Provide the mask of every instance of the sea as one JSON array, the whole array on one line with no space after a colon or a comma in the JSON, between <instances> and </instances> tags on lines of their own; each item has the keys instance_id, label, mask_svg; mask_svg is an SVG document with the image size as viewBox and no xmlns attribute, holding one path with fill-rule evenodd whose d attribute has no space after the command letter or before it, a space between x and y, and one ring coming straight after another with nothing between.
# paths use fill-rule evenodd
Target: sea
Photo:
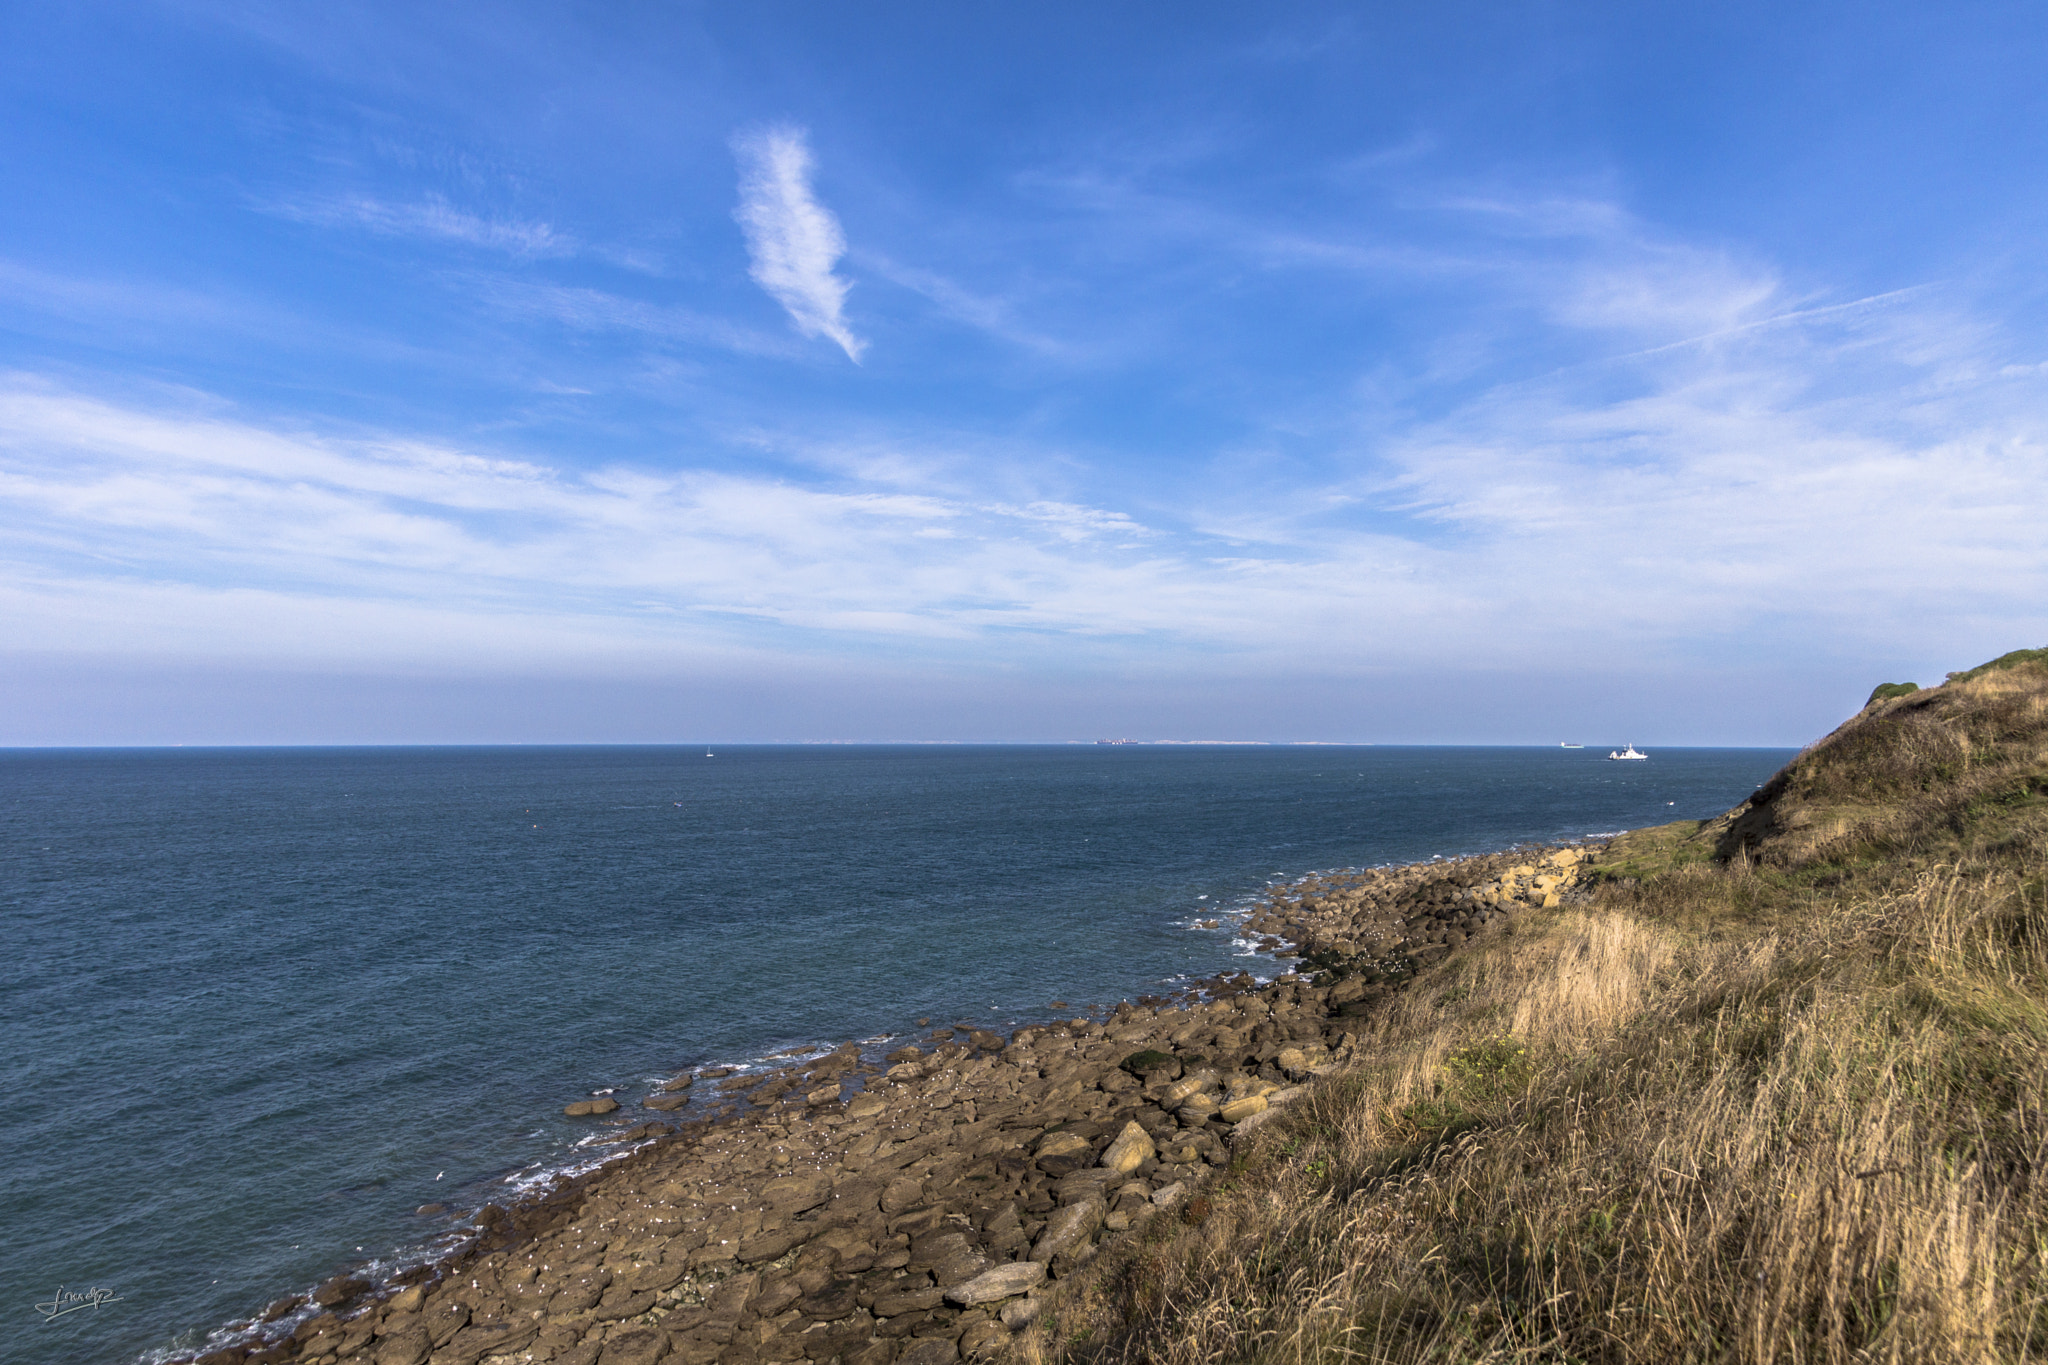
<instances>
[{"instance_id":1,"label":"sea","mask_svg":"<svg viewBox=\"0 0 2048 1365\"><path fill-rule=\"evenodd\" d=\"M654 1081L703 1065L761 1066L777 1054L860 1039L877 1052L944 1025L1000 1028L1091 1012L1225 972L1285 970L1235 934L1238 916L1270 886L1315 871L1452 857L1718 814L1793 757L1782 749L1653 749L1648 762L1613 763L1602 749L1091 745L1035 746L716 746L676 747L0 750L0 1009L7 1045L0 1052L0 1358L36 1365L157 1361L347 1267L381 1274L443 1246L460 1215L589 1164L591 1121L563 1118L563 1105L611 1089L630 1108Z\"/></svg>"}]
</instances>

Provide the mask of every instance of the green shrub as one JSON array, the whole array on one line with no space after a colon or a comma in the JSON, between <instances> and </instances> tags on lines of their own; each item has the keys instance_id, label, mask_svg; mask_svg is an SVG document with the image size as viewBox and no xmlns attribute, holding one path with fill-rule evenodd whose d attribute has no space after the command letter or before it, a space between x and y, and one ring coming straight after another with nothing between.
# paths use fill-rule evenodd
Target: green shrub
<instances>
[{"instance_id":1,"label":"green shrub","mask_svg":"<svg viewBox=\"0 0 2048 1365\"><path fill-rule=\"evenodd\" d=\"M2048 666L2048 648L2016 650L1963 672L1951 672L1947 676L1950 681L1966 681L1994 671L2031 663Z\"/></svg>"},{"instance_id":2,"label":"green shrub","mask_svg":"<svg viewBox=\"0 0 2048 1365\"><path fill-rule=\"evenodd\" d=\"M1525 1046L1511 1036L1503 1036L1469 1046L1453 1053L1446 1059L1445 1066L1465 1093L1477 1099L1490 1098L1511 1092L1526 1084L1531 1069Z\"/></svg>"}]
</instances>

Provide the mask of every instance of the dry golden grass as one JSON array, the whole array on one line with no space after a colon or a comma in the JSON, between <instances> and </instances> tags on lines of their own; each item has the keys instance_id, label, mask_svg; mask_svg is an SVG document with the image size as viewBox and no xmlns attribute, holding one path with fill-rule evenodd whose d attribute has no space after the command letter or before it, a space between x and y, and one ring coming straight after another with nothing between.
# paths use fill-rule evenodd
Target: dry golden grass
<instances>
[{"instance_id":1,"label":"dry golden grass","mask_svg":"<svg viewBox=\"0 0 2048 1365\"><path fill-rule=\"evenodd\" d=\"M1161 1225L1062 1286L1044 1328L1019 1341L1026 1358L1045 1361L1358 1361L1812 1362L2029 1360L2048 1355L2048 1211L2037 1185L2048 1151L2048 818L2037 802L1956 804L1962 771L1901 796L1881 818L1936 831L1922 851L1873 861L1854 833L1790 826L1725 864L1692 862L1600 892L1419 979L1373 1027L1367 1063L1298 1104L1208 1198L1205 1220ZM1934 718L1979 749L1996 732L2002 781L2039 756L2048 670L1965 683ZM1794 775L1823 807L1846 771L1861 798L1869 769L1950 752L1902 728L1905 759L1863 745L1850 765L1816 745Z\"/></svg>"}]
</instances>

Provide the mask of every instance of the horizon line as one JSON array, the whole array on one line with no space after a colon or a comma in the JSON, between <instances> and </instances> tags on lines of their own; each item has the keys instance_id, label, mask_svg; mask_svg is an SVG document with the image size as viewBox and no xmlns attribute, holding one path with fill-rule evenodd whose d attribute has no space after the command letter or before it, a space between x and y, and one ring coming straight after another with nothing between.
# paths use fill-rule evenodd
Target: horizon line
<instances>
[{"instance_id":1,"label":"horizon line","mask_svg":"<svg viewBox=\"0 0 2048 1365\"><path fill-rule=\"evenodd\" d=\"M731 749L782 747L929 747L1140 748L1527 748L1591 753L1605 745L1564 747L1556 742L1152 739L1148 740L1012 740L807 739L801 740L642 740L328 741L86 742L0 743L0 753L60 750L187 750L606 748L654 748L714 751L721 746ZM1802 746L1787 744L1671 743L1651 745L1663 749L1795 749Z\"/></svg>"}]
</instances>

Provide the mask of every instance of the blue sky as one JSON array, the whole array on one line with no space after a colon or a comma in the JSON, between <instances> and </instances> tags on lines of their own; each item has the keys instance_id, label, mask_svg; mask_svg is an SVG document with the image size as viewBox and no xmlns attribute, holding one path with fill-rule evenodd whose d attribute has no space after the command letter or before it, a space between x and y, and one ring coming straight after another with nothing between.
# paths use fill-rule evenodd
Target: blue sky
<instances>
[{"instance_id":1,"label":"blue sky","mask_svg":"<svg viewBox=\"0 0 2048 1365\"><path fill-rule=\"evenodd\" d=\"M1801 743L1833 724L1879 680L1921 680L2048 637L2048 26L2030 6L621 4L10 4L0 70L0 743L436 742L1169 737L1403 742Z\"/></svg>"}]
</instances>

